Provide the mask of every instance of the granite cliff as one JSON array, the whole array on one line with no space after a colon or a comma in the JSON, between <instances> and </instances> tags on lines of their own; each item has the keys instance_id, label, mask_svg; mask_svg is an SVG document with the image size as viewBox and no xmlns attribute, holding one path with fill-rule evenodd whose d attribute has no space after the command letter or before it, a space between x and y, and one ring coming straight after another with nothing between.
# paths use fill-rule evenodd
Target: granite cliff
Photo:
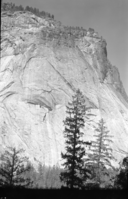
<instances>
[{"instance_id":1,"label":"granite cliff","mask_svg":"<svg viewBox=\"0 0 128 199\"><path fill-rule=\"evenodd\" d=\"M84 139L89 141L93 140L94 128L99 119L103 118L112 137L113 142L112 146L114 155L118 163L124 156L122 150L128 152L128 98L123 87L117 67L111 65L107 57L107 42L95 32L91 31L75 32L75 30L70 30L70 32L58 22L53 19L43 18L38 17L29 12L18 11L13 13L6 12L2 12L1 39L1 54L0 77L0 153L9 145L21 147L25 149L27 155L35 166L40 162L49 165L60 164L61 153L64 149L63 125L63 121L66 115L66 105L71 99L76 89L80 89L84 94L87 104L92 107L91 112L97 116L91 118L92 122L86 122L84 132L85 134Z\"/></svg>"}]
</instances>

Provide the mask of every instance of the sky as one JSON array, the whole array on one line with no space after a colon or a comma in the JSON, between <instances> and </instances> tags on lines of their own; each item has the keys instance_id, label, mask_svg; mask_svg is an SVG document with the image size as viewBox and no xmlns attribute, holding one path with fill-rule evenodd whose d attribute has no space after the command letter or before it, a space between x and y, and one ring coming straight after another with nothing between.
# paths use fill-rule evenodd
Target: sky
<instances>
[{"instance_id":1,"label":"sky","mask_svg":"<svg viewBox=\"0 0 128 199\"><path fill-rule=\"evenodd\" d=\"M125 90L128 95L128 0L3 0L3 2L11 2L17 5L21 5L26 6L26 5L37 8L41 11L45 11L53 14L56 20L62 22L63 25L76 26L84 27L85 29L92 28L102 36L107 42L108 58L112 65L115 65L119 70L120 74Z\"/></svg>"}]
</instances>

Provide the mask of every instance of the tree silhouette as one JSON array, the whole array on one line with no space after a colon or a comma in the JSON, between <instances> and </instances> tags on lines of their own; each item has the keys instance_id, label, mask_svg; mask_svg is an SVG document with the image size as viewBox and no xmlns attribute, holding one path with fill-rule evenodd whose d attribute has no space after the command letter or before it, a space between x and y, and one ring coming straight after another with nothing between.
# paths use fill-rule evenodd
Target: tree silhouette
<instances>
[{"instance_id":1,"label":"tree silhouette","mask_svg":"<svg viewBox=\"0 0 128 199\"><path fill-rule=\"evenodd\" d=\"M8 147L8 148L1 156L0 161L1 159L0 170L0 186L17 187L27 187L33 184L30 178L26 178L25 175L26 172L30 170L30 168L28 165L27 167L28 159L27 157L23 157L22 155L24 151L25 150L21 150L23 149L17 150L17 149L12 147ZM26 167L25 165L26 163Z\"/></svg>"},{"instance_id":2,"label":"tree silhouette","mask_svg":"<svg viewBox=\"0 0 128 199\"><path fill-rule=\"evenodd\" d=\"M93 178L94 182L101 186L103 175L108 175L106 168L107 165L109 168L113 168L111 164L111 160L115 158L112 155L112 150L109 144L110 143L112 143L112 136L109 135L109 130L108 132L106 125L105 127L105 123L103 119L101 119L98 124L98 126L95 130L97 134L93 136L96 137L96 141L92 141L92 145L91 148L89 155L89 159L88 164L90 167L93 173Z\"/></svg>"},{"instance_id":3,"label":"tree silhouette","mask_svg":"<svg viewBox=\"0 0 128 199\"><path fill-rule=\"evenodd\" d=\"M116 178L115 183L115 187L118 188L124 189L128 189L128 156L123 159L120 171Z\"/></svg>"},{"instance_id":4,"label":"tree silhouette","mask_svg":"<svg viewBox=\"0 0 128 199\"><path fill-rule=\"evenodd\" d=\"M63 159L66 161L63 163L64 169L60 176L61 181L63 181L67 186L68 187L72 189L75 188L82 188L84 184L85 176L87 177L87 172L89 171L85 169L83 157L85 156L85 148L84 146L85 142L81 139L84 133L81 130L84 126L85 121L84 120L85 116L88 119L89 114L86 112L91 108L87 108L85 105L85 100L80 90L77 90L75 95L73 97L72 103L68 103L67 109L66 114L67 112L67 116L64 122L65 128L64 132L64 136L66 139L66 152L61 154Z\"/></svg>"}]
</instances>

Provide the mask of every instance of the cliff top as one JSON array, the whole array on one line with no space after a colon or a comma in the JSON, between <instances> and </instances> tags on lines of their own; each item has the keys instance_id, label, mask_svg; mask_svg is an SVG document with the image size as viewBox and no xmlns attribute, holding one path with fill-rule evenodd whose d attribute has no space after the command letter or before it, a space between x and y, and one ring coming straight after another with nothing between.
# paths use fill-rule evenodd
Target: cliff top
<instances>
[{"instance_id":1,"label":"cliff top","mask_svg":"<svg viewBox=\"0 0 128 199\"><path fill-rule=\"evenodd\" d=\"M40 12L38 9L27 6L25 9L21 6L15 6L15 4L9 3L2 3L2 10L1 14L2 22L1 28L2 32L1 34L2 38L2 41L9 39L11 43L13 36L13 41L19 42L21 47L23 41L29 44L35 43L40 45L41 43L56 47L60 46L64 47L71 48L77 47L85 53L85 48L87 49L86 54L95 56L99 56L99 59L101 59L101 66L98 70L102 73L103 79L102 77L103 81L107 80L111 85L113 84L116 89L124 98L128 103L128 98L126 93L123 87L118 70L108 61L107 56L107 47L106 49L107 44L105 40L101 37L98 34L92 27L87 30L81 27L62 26L61 22L55 20L53 15L51 15L46 12L42 11ZM113 79L109 82L108 79Z\"/></svg>"}]
</instances>

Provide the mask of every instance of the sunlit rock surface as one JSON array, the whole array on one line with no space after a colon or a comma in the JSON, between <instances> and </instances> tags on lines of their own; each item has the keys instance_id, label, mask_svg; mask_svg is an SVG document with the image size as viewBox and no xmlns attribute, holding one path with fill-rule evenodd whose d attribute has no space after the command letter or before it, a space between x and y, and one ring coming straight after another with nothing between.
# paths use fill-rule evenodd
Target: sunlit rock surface
<instances>
[{"instance_id":1,"label":"sunlit rock surface","mask_svg":"<svg viewBox=\"0 0 128 199\"><path fill-rule=\"evenodd\" d=\"M122 150L128 152L128 98L124 90L117 68L111 65L107 58L106 42L94 33L94 37L88 35L74 40L72 45L70 37L68 45L64 45L62 39L58 45L59 38L53 38L42 37L46 29L54 32L56 23L54 20L40 18L30 13L20 12L10 13L4 12L2 15L1 51L0 80L0 152L4 151L7 145L20 147L24 148L31 162L36 165L40 162L48 165L61 164L61 153L64 149L63 124L66 114L65 112L67 103L71 100L75 90L79 88L83 92L88 106L92 107L91 112L96 115L91 117L91 122L86 121L84 132L84 139L89 141L93 140L94 128L99 120L103 118L109 131L113 141L112 147L114 156L118 162L126 155L121 152ZM114 162L115 166L118 163Z\"/></svg>"}]
</instances>

